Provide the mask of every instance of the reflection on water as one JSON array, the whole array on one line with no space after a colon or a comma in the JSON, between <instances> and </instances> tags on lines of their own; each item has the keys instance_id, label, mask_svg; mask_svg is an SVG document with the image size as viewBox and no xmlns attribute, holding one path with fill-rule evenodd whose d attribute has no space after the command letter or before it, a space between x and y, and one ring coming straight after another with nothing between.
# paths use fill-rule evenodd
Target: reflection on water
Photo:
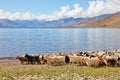
<instances>
[{"instance_id":1,"label":"reflection on water","mask_svg":"<svg viewBox=\"0 0 120 80\"><path fill-rule=\"evenodd\" d=\"M80 51L97 50L101 50L108 49L106 50L112 49L116 49L120 48L120 29L108 28L6 28L8 29L1 28L0 31L0 57L12 56L21 55L25 53L36 54L41 53L45 53L62 52L71 52Z\"/></svg>"}]
</instances>

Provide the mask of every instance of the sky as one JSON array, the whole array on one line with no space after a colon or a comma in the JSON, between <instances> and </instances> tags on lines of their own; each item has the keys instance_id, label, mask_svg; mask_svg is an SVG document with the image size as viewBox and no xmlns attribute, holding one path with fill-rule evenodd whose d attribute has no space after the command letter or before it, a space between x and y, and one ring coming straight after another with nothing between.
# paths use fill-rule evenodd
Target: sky
<instances>
[{"instance_id":1,"label":"sky","mask_svg":"<svg viewBox=\"0 0 120 80\"><path fill-rule=\"evenodd\" d=\"M17 20L31 20L35 19L40 20L57 20L59 19L72 17L77 18L81 17L82 18L87 17L91 17L98 16L104 14L111 14L120 11L120 0L33 0L35 1L31 0L0 0L0 19L4 19Z\"/></svg>"}]
</instances>

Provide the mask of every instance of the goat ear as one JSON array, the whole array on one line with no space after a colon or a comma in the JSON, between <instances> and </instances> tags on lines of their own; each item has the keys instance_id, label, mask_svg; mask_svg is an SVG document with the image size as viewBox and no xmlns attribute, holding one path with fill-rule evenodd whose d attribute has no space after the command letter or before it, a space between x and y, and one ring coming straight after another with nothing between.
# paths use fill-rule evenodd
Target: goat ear
<instances>
[{"instance_id":1,"label":"goat ear","mask_svg":"<svg viewBox=\"0 0 120 80\"><path fill-rule=\"evenodd\" d=\"M24 54L27 55L28 55L28 53Z\"/></svg>"},{"instance_id":2,"label":"goat ear","mask_svg":"<svg viewBox=\"0 0 120 80\"><path fill-rule=\"evenodd\" d=\"M103 54L100 56L103 57L105 55Z\"/></svg>"},{"instance_id":3,"label":"goat ear","mask_svg":"<svg viewBox=\"0 0 120 80\"><path fill-rule=\"evenodd\" d=\"M97 56L102 58L104 55L105 54L103 54L101 56Z\"/></svg>"},{"instance_id":4,"label":"goat ear","mask_svg":"<svg viewBox=\"0 0 120 80\"><path fill-rule=\"evenodd\" d=\"M44 57L44 54L42 54L42 57Z\"/></svg>"}]
</instances>

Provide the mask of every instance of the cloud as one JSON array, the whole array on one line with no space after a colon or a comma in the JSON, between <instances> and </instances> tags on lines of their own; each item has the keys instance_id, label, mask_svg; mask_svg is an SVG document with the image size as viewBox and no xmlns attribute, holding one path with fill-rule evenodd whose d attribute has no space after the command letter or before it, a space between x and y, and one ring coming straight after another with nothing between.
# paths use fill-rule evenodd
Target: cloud
<instances>
[{"instance_id":1,"label":"cloud","mask_svg":"<svg viewBox=\"0 0 120 80\"><path fill-rule=\"evenodd\" d=\"M96 0L98 1L93 1L89 2L89 7L83 12L83 16L86 17L90 17L97 16L103 14L104 11L103 10L105 7L106 3L102 0Z\"/></svg>"},{"instance_id":2,"label":"cloud","mask_svg":"<svg viewBox=\"0 0 120 80\"><path fill-rule=\"evenodd\" d=\"M120 1L118 0L95 0L97 1L93 0L95 1L90 1L89 3L89 7L86 9L82 8L78 3L74 4L74 8L71 9L69 5L65 6L62 6L60 10L59 11L55 11L53 14L49 15L43 14L38 14L40 15L33 14L29 12L23 13L18 12L14 13L12 13L2 10L0 10L0 19L4 19L19 20L31 20L35 19L40 20L55 20L64 18L73 17L75 18L80 17L91 17L100 15L105 14L110 14L120 11Z\"/></svg>"},{"instance_id":3,"label":"cloud","mask_svg":"<svg viewBox=\"0 0 120 80\"><path fill-rule=\"evenodd\" d=\"M83 8L81 8L79 4L74 4L74 8L72 9L70 9L70 6L65 6L61 7L61 11L57 11L53 14L55 15L51 15L55 17L51 17L50 19L54 19L58 18L56 19L63 18L74 17L75 18L80 17L81 12L82 14Z\"/></svg>"},{"instance_id":4,"label":"cloud","mask_svg":"<svg viewBox=\"0 0 120 80\"><path fill-rule=\"evenodd\" d=\"M0 10L0 19L5 19L18 20L30 20L35 19L35 15L33 14L28 12L24 13L17 12L12 14L12 13L4 11L5 10Z\"/></svg>"},{"instance_id":5,"label":"cloud","mask_svg":"<svg viewBox=\"0 0 120 80\"><path fill-rule=\"evenodd\" d=\"M82 7L81 8L79 4L75 4L74 7L74 9L69 11L67 14L68 17L75 17L73 18L81 17L81 13L83 12L83 8Z\"/></svg>"},{"instance_id":6,"label":"cloud","mask_svg":"<svg viewBox=\"0 0 120 80\"><path fill-rule=\"evenodd\" d=\"M104 13L114 13L120 11L120 0L107 0L106 4L104 8Z\"/></svg>"},{"instance_id":7,"label":"cloud","mask_svg":"<svg viewBox=\"0 0 120 80\"><path fill-rule=\"evenodd\" d=\"M106 14L110 14L120 11L120 1L118 0L96 0L98 1L93 1L89 2L89 7L83 12L83 16L85 17L89 16L88 17L98 16L99 15Z\"/></svg>"}]
</instances>

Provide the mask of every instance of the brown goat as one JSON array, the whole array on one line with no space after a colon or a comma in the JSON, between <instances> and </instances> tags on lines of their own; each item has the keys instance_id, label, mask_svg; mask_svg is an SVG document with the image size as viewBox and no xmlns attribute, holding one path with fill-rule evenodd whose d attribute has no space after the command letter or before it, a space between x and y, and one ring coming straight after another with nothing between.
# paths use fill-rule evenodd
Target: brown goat
<instances>
[{"instance_id":1,"label":"brown goat","mask_svg":"<svg viewBox=\"0 0 120 80\"><path fill-rule=\"evenodd\" d=\"M19 59L20 63L23 64L23 63L28 61L29 60L25 57L21 56L18 56L15 58Z\"/></svg>"},{"instance_id":2,"label":"brown goat","mask_svg":"<svg viewBox=\"0 0 120 80\"><path fill-rule=\"evenodd\" d=\"M73 64L77 64L81 66L85 66L86 65L86 61L85 61L84 57L80 56L70 56L70 63Z\"/></svg>"},{"instance_id":3,"label":"brown goat","mask_svg":"<svg viewBox=\"0 0 120 80\"><path fill-rule=\"evenodd\" d=\"M41 64L43 64L47 63L47 61L44 56L45 55L39 55L39 59Z\"/></svg>"},{"instance_id":4,"label":"brown goat","mask_svg":"<svg viewBox=\"0 0 120 80\"><path fill-rule=\"evenodd\" d=\"M87 66L94 67L96 67L105 66L106 64L105 60L101 57L93 57L95 58L90 58L86 59Z\"/></svg>"},{"instance_id":5,"label":"brown goat","mask_svg":"<svg viewBox=\"0 0 120 80\"><path fill-rule=\"evenodd\" d=\"M55 57L51 56L48 56L44 59L46 59L48 64L51 65L59 66L60 65L64 65L65 63L65 56L53 56Z\"/></svg>"}]
</instances>

